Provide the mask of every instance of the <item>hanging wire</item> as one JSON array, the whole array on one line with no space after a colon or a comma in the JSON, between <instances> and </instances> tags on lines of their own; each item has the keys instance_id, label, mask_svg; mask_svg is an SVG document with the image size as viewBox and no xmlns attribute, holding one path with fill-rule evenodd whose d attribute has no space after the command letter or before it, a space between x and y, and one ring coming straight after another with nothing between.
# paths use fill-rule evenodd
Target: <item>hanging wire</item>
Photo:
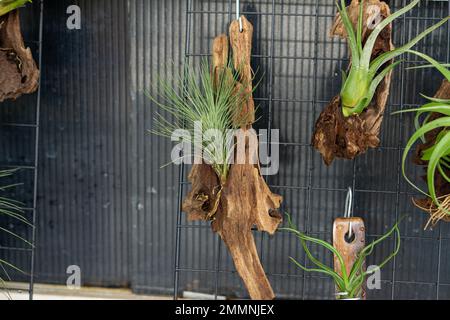
<instances>
[{"instance_id":1,"label":"hanging wire","mask_svg":"<svg viewBox=\"0 0 450 320\"><path fill-rule=\"evenodd\" d=\"M352 217L352 207L353 197L352 188L350 187L349 186L348 190L345 203L345 210L344 217L349 219L350 218ZM352 223L353 222L349 221L349 239L352 235Z\"/></svg>"},{"instance_id":2,"label":"hanging wire","mask_svg":"<svg viewBox=\"0 0 450 320\"><path fill-rule=\"evenodd\" d=\"M240 16L240 1L238 0L236 0L236 20L240 21L239 22L239 31L242 32L243 30L242 18Z\"/></svg>"}]
</instances>

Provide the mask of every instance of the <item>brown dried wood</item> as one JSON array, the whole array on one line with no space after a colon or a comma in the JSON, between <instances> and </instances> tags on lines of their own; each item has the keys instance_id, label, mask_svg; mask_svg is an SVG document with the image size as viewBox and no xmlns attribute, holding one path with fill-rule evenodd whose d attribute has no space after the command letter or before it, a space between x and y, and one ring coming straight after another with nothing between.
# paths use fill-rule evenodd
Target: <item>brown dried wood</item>
<instances>
[{"instance_id":1,"label":"brown dried wood","mask_svg":"<svg viewBox=\"0 0 450 320\"><path fill-rule=\"evenodd\" d=\"M30 49L25 47L21 33L19 13L17 9L5 15L0 17L0 102L9 99L15 99L23 94L28 94L33 92L37 89L39 80L39 71L34 60Z\"/></svg>"},{"instance_id":2,"label":"brown dried wood","mask_svg":"<svg viewBox=\"0 0 450 320\"><path fill-rule=\"evenodd\" d=\"M358 255L365 246L365 228L363 220L360 218L338 218L334 221L333 228L333 247L340 253L343 258L346 269L347 275L349 275ZM338 274L342 275L342 270L340 262L335 254L334 259L334 269ZM346 235L349 231L350 221L352 228L352 233L354 237L353 241L349 242L346 239ZM363 287L361 299L365 299L365 291Z\"/></svg>"},{"instance_id":3,"label":"brown dried wood","mask_svg":"<svg viewBox=\"0 0 450 320\"><path fill-rule=\"evenodd\" d=\"M358 155L367 151L368 148L374 148L378 146L380 142L378 138L388 97L392 74L391 71L379 85L372 102L361 114L352 116L345 118L342 113L340 99L340 95L335 96L321 113L316 123L312 143L316 149L320 152L326 165L330 165L335 158L353 159ZM372 54L372 59L374 59L383 53L394 49L391 38L392 34L392 28L389 24L381 33L377 39ZM364 4L365 8L363 21L367 21L371 12L366 9L370 6L377 6L383 19L390 15L390 10L388 5L384 2L377 0L367 0ZM330 34L332 36L338 36L342 38L346 38L346 32L339 14L336 15ZM353 0L351 4L348 8L349 16L354 26L356 27L359 13L359 0ZM367 39L371 32L368 28L364 22L363 39Z\"/></svg>"},{"instance_id":4,"label":"brown dried wood","mask_svg":"<svg viewBox=\"0 0 450 320\"><path fill-rule=\"evenodd\" d=\"M234 262L236 269L243 281L252 299L274 299L274 294L260 261L251 228L256 225L259 230L274 234L281 221L281 215L277 212L283 197L272 193L261 175L259 165L250 163L248 159L255 156L258 160L258 148L249 148L248 139L246 145L246 164L232 164L226 181L219 196L217 191L220 187L219 179L211 167L205 164L194 165L188 177L193 186L183 203L183 211L187 213L189 220L207 220L209 212L218 200L218 205L212 223L212 229L219 234L229 250ZM242 118L247 120L243 127L249 135L255 135L250 126L254 120L254 104L251 92L252 71L250 65L251 46L253 27L246 18L242 15L243 31L239 32L239 21L232 22L230 28L230 42L233 53L234 65L239 73L240 84L246 91L246 99L237 108L238 123L242 123ZM213 73L227 68L228 47L226 35L220 35L213 41L213 51L212 65ZM241 92L240 88L236 88L236 92Z\"/></svg>"}]
</instances>

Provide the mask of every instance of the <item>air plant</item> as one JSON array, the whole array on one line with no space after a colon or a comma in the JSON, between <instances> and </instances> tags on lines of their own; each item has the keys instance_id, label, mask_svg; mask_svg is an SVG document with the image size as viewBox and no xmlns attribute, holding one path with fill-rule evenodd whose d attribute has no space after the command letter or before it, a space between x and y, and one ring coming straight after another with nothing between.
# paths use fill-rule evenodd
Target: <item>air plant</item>
<instances>
[{"instance_id":1,"label":"air plant","mask_svg":"<svg viewBox=\"0 0 450 320\"><path fill-rule=\"evenodd\" d=\"M384 28L386 27L397 18L406 13L418 4L421 0L414 0L408 5L382 20L372 31L363 46L362 32L363 33L363 15L364 0L360 1L359 15L358 17L357 30L355 31L347 11L345 0L341 0L337 5L344 26L348 36L348 40L351 53L351 67L348 75L343 71L343 85L340 93L342 106L343 115L347 117L360 113L369 105L372 100L377 88L382 81L401 61L393 63L388 63L393 59L401 55L410 49L422 39L436 29L443 25L449 18L448 16L436 24L428 28L406 44L400 47L382 54L371 61L372 52L377 38Z\"/></svg>"},{"instance_id":2,"label":"air plant","mask_svg":"<svg viewBox=\"0 0 450 320\"><path fill-rule=\"evenodd\" d=\"M415 125L415 131L407 143L403 154L402 163L402 173L407 182L420 192L428 197L432 200L432 206L429 208L420 208L431 213L431 217L427 225L434 224L446 216L450 216L450 195L438 196L436 190L435 182L436 172L438 171L448 184L450 182L450 178L445 171L450 169L450 99L439 99L424 96L429 102L418 108L403 110L393 113L395 114L411 112L416 112L414 123ZM426 175L428 192L424 191L410 180L406 173L406 160L409 153L414 144L420 140L425 143L425 135L434 130L440 130L433 144L423 151L420 156L422 160L427 162L427 171ZM449 65L441 64L434 59L427 55L410 49L408 52L416 55L430 63L430 65L415 67L412 68L434 67L443 74L447 81L450 81L450 70L445 67ZM431 118L431 114L436 114L439 116Z\"/></svg>"},{"instance_id":3,"label":"air plant","mask_svg":"<svg viewBox=\"0 0 450 320\"><path fill-rule=\"evenodd\" d=\"M30 0L0 0L0 16L2 16L9 12L14 10L25 5L25 4L29 2L29 3L33 2Z\"/></svg>"},{"instance_id":4,"label":"air plant","mask_svg":"<svg viewBox=\"0 0 450 320\"><path fill-rule=\"evenodd\" d=\"M201 146L200 154L196 151L195 157L201 158L204 163L210 164L217 175L220 184L215 203L211 211L211 215L216 211L220 194L226 182L233 153L233 141L231 133L246 123L249 115L242 117L236 116L239 105L245 102L250 93L245 92L245 85L239 86L238 75L232 73L233 67L230 65L222 70L211 70L208 61L204 60L201 65L199 74L188 64L182 73L174 79L175 87L165 80L159 79L158 86L162 103L147 92L147 96L163 111L165 111L165 115L157 112L154 121L155 128L149 132L157 135L169 138L178 130L183 130L189 134L183 140ZM204 139L211 134L215 135L213 139ZM173 161L182 159L171 159ZM182 155L186 157L191 155Z\"/></svg>"},{"instance_id":5,"label":"air plant","mask_svg":"<svg viewBox=\"0 0 450 320\"><path fill-rule=\"evenodd\" d=\"M25 218L23 214L22 203L21 203L6 196L0 195L0 216L8 217L19 222L32 227L34 226ZM5 278L10 281L11 279L7 270L8 269L12 269L21 273L25 273L17 267L11 263L1 258L0 259L0 268L2 271L0 274L0 284L6 288ZM34 247L29 241L8 229L0 226L0 232L10 237L18 239L25 243L28 247ZM14 174L18 170L14 169L8 170L0 170L0 179L8 177ZM0 186L0 192L2 193L11 188L17 186L17 183L12 185L8 185Z\"/></svg>"},{"instance_id":6,"label":"air plant","mask_svg":"<svg viewBox=\"0 0 450 320\"><path fill-rule=\"evenodd\" d=\"M305 272L315 272L327 275L332 278L336 286L338 299L356 299L361 297L365 279L372 273L382 268L394 257L398 254L400 247L400 232L398 227L399 221L385 234L368 245L363 248L358 255L348 275L343 256L332 245L323 240L309 236L298 231L292 222L291 218L288 214L288 227L280 229L292 233L300 240L307 257L315 267L313 268L308 268L292 257L289 257L292 262ZM365 259L372 254L375 247L394 234L396 235L396 246L393 252L378 265L377 269L365 270ZM313 256L308 246L308 243L319 245L335 256L339 262L341 268L341 274L334 271L332 267L326 265Z\"/></svg>"}]
</instances>

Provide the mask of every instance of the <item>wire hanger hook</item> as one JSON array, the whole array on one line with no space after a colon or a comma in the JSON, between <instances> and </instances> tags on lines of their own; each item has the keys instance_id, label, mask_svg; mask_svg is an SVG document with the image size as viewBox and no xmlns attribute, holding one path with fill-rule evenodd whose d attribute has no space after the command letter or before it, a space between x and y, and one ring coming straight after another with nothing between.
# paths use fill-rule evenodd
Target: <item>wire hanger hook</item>
<instances>
[{"instance_id":1,"label":"wire hanger hook","mask_svg":"<svg viewBox=\"0 0 450 320\"><path fill-rule=\"evenodd\" d=\"M348 190L345 203L345 210L344 217L347 218L351 218L352 216L353 195L353 194L351 186L350 188L349 186ZM351 238L352 234L352 223L350 220L349 225L349 238Z\"/></svg>"},{"instance_id":2,"label":"wire hanger hook","mask_svg":"<svg viewBox=\"0 0 450 320\"><path fill-rule=\"evenodd\" d=\"M236 20L240 21L239 22L239 31L242 32L243 30L242 18L240 16L240 0L236 0Z\"/></svg>"}]
</instances>

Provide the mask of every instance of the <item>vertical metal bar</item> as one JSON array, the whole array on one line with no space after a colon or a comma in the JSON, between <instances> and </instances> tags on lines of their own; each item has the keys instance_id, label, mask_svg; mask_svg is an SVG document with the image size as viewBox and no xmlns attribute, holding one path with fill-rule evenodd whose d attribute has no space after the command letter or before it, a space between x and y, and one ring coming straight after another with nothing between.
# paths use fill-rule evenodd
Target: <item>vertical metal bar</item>
<instances>
[{"instance_id":1,"label":"vertical metal bar","mask_svg":"<svg viewBox=\"0 0 450 320\"><path fill-rule=\"evenodd\" d=\"M400 203L401 174L402 150L402 134L401 125L403 118L403 114L400 114L398 121L398 140L396 149L397 153L397 186L396 193L395 216L395 221L398 221L399 217ZM405 88L405 72L403 67L400 72L400 110L404 109L405 100L404 102ZM396 272L397 258L398 257L394 256L392 261L392 274L391 299L394 300L395 298L395 286ZM401 35L401 43L405 43L407 32L406 33L408 26L407 22L406 15L403 15L402 19L403 23L403 31ZM395 237L394 242L394 249L397 244L397 240ZM404 1L402 1L400 5L404 6Z\"/></svg>"},{"instance_id":2,"label":"vertical metal bar","mask_svg":"<svg viewBox=\"0 0 450 320\"><path fill-rule=\"evenodd\" d=\"M180 251L181 226L181 222L182 214L181 210L183 194L183 185L182 181L184 176L185 167L183 162L179 169L178 191L177 202L177 214L176 237L175 245L176 245L174 276L174 300L178 300L179 280ZM185 55L184 59L185 67L187 67L188 56L189 52L190 34L190 20L189 12L191 5L191 0L188 0L187 4L186 13L186 28L185 51Z\"/></svg>"},{"instance_id":3,"label":"vertical metal bar","mask_svg":"<svg viewBox=\"0 0 450 320\"><path fill-rule=\"evenodd\" d=\"M319 17L319 1L316 1L315 5L314 20L314 24L315 30L314 39L313 72L313 95L311 105L312 107L313 119L316 119L317 92L317 87L318 79L317 75L318 67L318 57ZM309 234L310 230L309 225L311 216L312 180L313 173L314 169L314 150L313 146L309 146L309 171L308 175L307 198L306 208L305 227L305 233ZM303 280L302 299L305 299L306 279L306 274L307 273L303 272Z\"/></svg>"},{"instance_id":4,"label":"vertical metal bar","mask_svg":"<svg viewBox=\"0 0 450 320\"><path fill-rule=\"evenodd\" d=\"M442 246L442 224L439 224L439 233L438 237L439 241L438 248L438 264L437 273L436 294L436 300L439 300L440 296L439 293L440 289L441 273L441 268ZM448 25L447 30L447 51L446 62L450 64L450 24L446 24ZM450 16L450 4L448 1L447 4L447 15Z\"/></svg>"},{"instance_id":5,"label":"vertical metal bar","mask_svg":"<svg viewBox=\"0 0 450 320\"><path fill-rule=\"evenodd\" d=\"M33 300L34 286L34 277L35 255L36 231L36 214L37 200L38 178L39 145L39 136L40 114L41 94L42 62L42 51L43 29L43 20L44 0L40 0L39 30L39 43L38 47L39 53L38 64L40 72L39 79L39 85L37 94L35 122L36 123L35 130L35 141L34 150L35 154L34 161L34 175L33 198L32 225L33 225L32 232L32 241L33 247L31 250L30 273L29 294L29 300Z\"/></svg>"}]
</instances>

